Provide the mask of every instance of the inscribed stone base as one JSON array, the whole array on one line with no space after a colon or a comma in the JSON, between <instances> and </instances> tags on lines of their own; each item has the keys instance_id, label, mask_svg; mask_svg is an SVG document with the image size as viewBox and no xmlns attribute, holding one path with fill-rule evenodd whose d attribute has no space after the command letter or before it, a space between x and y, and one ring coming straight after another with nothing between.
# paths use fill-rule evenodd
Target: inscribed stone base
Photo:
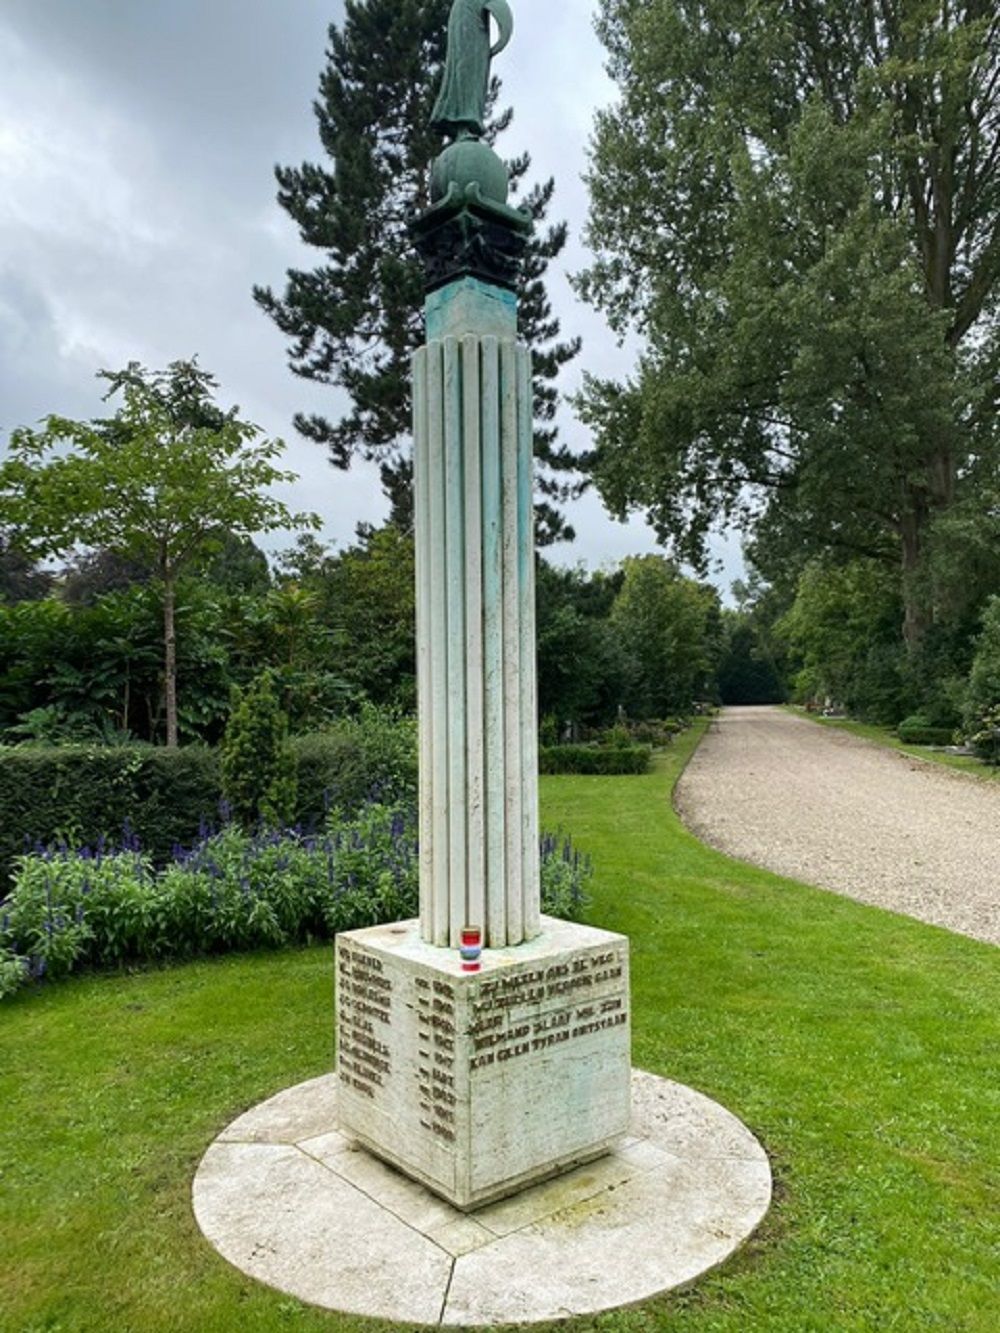
<instances>
[{"instance_id":1,"label":"inscribed stone base","mask_svg":"<svg viewBox=\"0 0 1000 1333\"><path fill-rule=\"evenodd\" d=\"M627 938L597 929L543 916L541 935L512 949L484 950L480 972L464 973L458 951L424 944L416 920L341 934L337 940L338 1103L340 1129L459 1208L468 1211L603 1153L628 1132L630 1109L630 1036Z\"/></svg>"}]
</instances>

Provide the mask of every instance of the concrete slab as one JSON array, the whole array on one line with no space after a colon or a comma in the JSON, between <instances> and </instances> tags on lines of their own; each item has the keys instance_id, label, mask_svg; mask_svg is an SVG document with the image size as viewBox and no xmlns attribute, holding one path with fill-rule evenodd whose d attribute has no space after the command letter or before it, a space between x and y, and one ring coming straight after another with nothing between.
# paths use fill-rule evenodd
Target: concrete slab
<instances>
[{"instance_id":1,"label":"concrete slab","mask_svg":"<svg viewBox=\"0 0 1000 1333\"><path fill-rule=\"evenodd\" d=\"M633 1132L620 1148L589 1164L470 1214L453 1207L362 1149L336 1129L337 1076L331 1075L286 1090L233 1122L206 1151L193 1183L193 1207L201 1230L224 1258L249 1276L322 1308L412 1323L477 1326L548 1321L638 1302L690 1281L724 1261L755 1229L770 1206L771 1174L765 1153L750 1131L724 1108L689 1088L640 1071L633 1071Z\"/></svg>"}]
</instances>

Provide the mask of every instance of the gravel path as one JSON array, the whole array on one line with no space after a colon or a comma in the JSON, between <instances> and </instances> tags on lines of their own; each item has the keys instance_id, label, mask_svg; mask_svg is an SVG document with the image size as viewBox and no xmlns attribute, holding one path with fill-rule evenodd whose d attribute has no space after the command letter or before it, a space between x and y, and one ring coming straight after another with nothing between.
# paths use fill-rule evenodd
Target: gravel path
<instances>
[{"instance_id":1,"label":"gravel path","mask_svg":"<svg viewBox=\"0 0 1000 1333\"><path fill-rule=\"evenodd\" d=\"M721 851L773 871L1000 945L1000 782L986 782L884 748L769 706L724 709L704 738L678 785L675 800L679 816L698 837Z\"/></svg>"}]
</instances>

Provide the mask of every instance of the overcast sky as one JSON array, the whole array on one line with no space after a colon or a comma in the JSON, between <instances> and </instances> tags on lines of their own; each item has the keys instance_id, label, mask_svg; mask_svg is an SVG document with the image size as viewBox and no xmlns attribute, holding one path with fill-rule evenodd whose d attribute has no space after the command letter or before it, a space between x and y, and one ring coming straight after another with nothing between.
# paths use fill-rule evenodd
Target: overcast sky
<instances>
[{"instance_id":1,"label":"overcast sky","mask_svg":"<svg viewBox=\"0 0 1000 1333\"><path fill-rule=\"evenodd\" d=\"M380 521L386 510L374 468L333 469L322 448L298 438L290 422L297 409L336 415L336 392L294 378L286 367L284 338L251 301L254 282L281 288L286 268L316 263L276 201L272 165L321 159L312 106L324 57L327 25L342 18L341 0L0 0L0 344L0 437L51 412L86 417L102 413L96 370L138 360L155 368L194 354L221 381L220 399L288 442L287 463L301 478L284 496L292 505L321 513L326 540L347 543L358 520ZM586 217L585 152L594 112L614 95L592 27L592 0L514 0L515 39L496 65L516 118L503 143L509 155L527 148L534 158L531 178L556 176L553 218L570 222L570 244L550 271L549 289L566 336L582 335L583 353L564 373L563 390L573 392L583 371L624 375L632 361L607 332L599 316L576 300L565 277L587 263L580 234ZM551 558L593 566L656 547L642 519L616 524L591 495L572 508L578 541L552 549ZM737 540L715 543L724 566L714 577L724 589L740 571ZM562 417L565 438L581 449L588 441L567 408Z\"/></svg>"}]
</instances>

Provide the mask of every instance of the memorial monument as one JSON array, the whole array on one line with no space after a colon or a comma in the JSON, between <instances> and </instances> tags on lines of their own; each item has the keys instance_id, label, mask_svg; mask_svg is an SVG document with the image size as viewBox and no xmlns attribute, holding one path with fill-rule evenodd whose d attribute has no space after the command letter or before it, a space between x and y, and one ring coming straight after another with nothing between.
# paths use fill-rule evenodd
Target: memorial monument
<instances>
[{"instance_id":1,"label":"memorial monument","mask_svg":"<svg viewBox=\"0 0 1000 1333\"><path fill-rule=\"evenodd\" d=\"M413 358L413 403L420 765L420 918L340 935L337 946L338 1105L341 1130L463 1210L471 1208L603 1153L628 1130L630 1107L628 943L622 936L541 916L538 842L532 453L533 407L530 352L517 340L517 268L531 230L531 216L508 205L507 169L483 137L490 61L509 41L513 20L506 0L456 0L451 9L446 66L431 124L450 140L431 168L431 206L411 228L426 272L426 344Z\"/></svg>"},{"instance_id":2,"label":"memorial monument","mask_svg":"<svg viewBox=\"0 0 1000 1333\"><path fill-rule=\"evenodd\" d=\"M191 1189L197 1222L216 1249L245 1274L325 1308L404 1322L462 1327L546 1321L631 1303L693 1280L732 1253L768 1211L772 1180L764 1149L732 1114L694 1090L630 1066L628 943L622 936L541 916L537 816L531 364L517 337L517 275L532 222L507 202L507 172L482 135L490 61L512 34L508 0L453 0L446 67L432 122L450 141L432 166L431 205L412 227L426 269L426 343L413 362L420 754L420 918L339 935L337 942L337 1071L281 1090L228 1123L204 1154Z\"/></svg>"}]
</instances>

